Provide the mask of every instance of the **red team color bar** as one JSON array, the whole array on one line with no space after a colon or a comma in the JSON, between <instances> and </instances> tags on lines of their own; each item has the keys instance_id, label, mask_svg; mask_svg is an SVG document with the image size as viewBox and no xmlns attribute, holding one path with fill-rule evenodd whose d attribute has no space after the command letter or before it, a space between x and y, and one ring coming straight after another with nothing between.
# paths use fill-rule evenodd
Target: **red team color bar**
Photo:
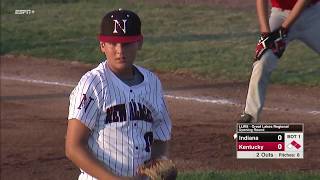
<instances>
[{"instance_id":1,"label":"red team color bar","mask_svg":"<svg viewBox=\"0 0 320 180\"><path fill-rule=\"evenodd\" d=\"M238 141L237 146L238 151L284 151L284 146L285 146L284 142L239 142Z\"/></svg>"}]
</instances>

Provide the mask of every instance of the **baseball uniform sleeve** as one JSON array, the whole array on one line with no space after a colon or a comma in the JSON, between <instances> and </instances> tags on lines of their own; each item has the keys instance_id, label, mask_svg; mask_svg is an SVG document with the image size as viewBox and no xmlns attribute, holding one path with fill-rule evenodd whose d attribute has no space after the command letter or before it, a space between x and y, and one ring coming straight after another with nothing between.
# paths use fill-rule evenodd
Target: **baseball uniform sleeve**
<instances>
[{"instance_id":1,"label":"baseball uniform sleeve","mask_svg":"<svg viewBox=\"0 0 320 180\"><path fill-rule=\"evenodd\" d=\"M157 93L158 93L157 100L158 112L156 116L155 121L153 124L153 129L154 139L158 140L165 141L169 140L171 137L171 132L172 126L171 122L163 94L163 92L160 80L158 78L157 80L157 84L156 86L158 90Z\"/></svg>"},{"instance_id":2,"label":"baseball uniform sleeve","mask_svg":"<svg viewBox=\"0 0 320 180\"><path fill-rule=\"evenodd\" d=\"M90 129L92 130L95 125L96 119L100 109L98 103L98 98L97 89L99 81L98 77L88 72L87 74L82 77L78 84L74 89L70 95L69 112L68 119L77 119L79 120Z\"/></svg>"}]
</instances>

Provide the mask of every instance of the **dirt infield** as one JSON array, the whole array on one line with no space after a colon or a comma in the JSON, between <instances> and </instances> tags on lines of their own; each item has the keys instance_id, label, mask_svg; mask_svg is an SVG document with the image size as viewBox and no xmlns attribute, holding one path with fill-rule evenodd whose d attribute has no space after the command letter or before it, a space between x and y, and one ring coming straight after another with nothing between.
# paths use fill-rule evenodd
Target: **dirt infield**
<instances>
[{"instance_id":1,"label":"dirt infield","mask_svg":"<svg viewBox=\"0 0 320 180\"><path fill-rule=\"evenodd\" d=\"M206 80L194 79L185 74L169 73L158 73L165 89L169 109L173 123L173 135L171 143L170 156L177 163L180 170L222 170L293 171L320 171L320 112L320 87L312 87L270 85L266 105L267 109L262 113L262 122L302 122L305 126L305 158L301 160L236 160L235 143L232 137L235 130L235 121L242 109L247 87L247 82L233 82L217 83ZM1 56L1 179L17 180L22 178L27 179L77 179L78 169L64 156L64 138L66 130L68 107L68 97L73 87L84 73L94 66L75 62L66 62L50 60L43 60L27 57ZM233 103L214 103L218 99ZM176 99L172 97L189 97L190 99ZM196 101L194 97L198 97L201 101ZM55 84L48 82L58 82Z\"/></svg>"}]
</instances>

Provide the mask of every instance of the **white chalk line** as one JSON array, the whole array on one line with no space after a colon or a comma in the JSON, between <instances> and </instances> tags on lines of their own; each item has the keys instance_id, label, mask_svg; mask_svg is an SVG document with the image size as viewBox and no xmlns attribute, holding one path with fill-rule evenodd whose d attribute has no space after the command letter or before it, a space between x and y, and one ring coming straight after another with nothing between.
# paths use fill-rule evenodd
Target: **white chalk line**
<instances>
[{"instance_id":1,"label":"white chalk line","mask_svg":"<svg viewBox=\"0 0 320 180\"><path fill-rule=\"evenodd\" d=\"M194 97L178 96L167 94L165 94L165 97L168 98L173 99L186 101L190 101L202 103L207 103L219 105L228 105L241 107L245 105L237 103L231 101L227 99L222 98L202 97ZM48 81L31 79L27 79L18 77L15 77L1 76L1 79L8 80L18 81L32 83L38 84L53 85L57 86L74 87L76 86L76 84L62 83L64 82ZM320 111L314 110L308 111L310 110L294 109L290 109L292 110L289 112L304 113L315 115L316 115L320 114ZM277 108L265 107L264 110L274 111L287 112L289 111L286 109Z\"/></svg>"},{"instance_id":2,"label":"white chalk line","mask_svg":"<svg viewBox=\"0 0 320 180\"><path fill-rule=\"evenodd\" d=\"M61 86L70 87L75 87L75 84L70 84L58 82L51 81L37 80L32 79L28 79L17 77L13 77L1 76L1 79L9 80L18 81L30 83L40 84L51 85Z\"/></svg>"},{"instance_id":3,"label":"white chalk line","mask_svg":"<svg viewBox=\"0 0 320 180\"><path fill-rule=\"evenodd\" d=\"M191 97L177 96L166 94L165 97L173 99L188 101L195 101L201 103L208 103L215 104L228 105L241 106L241 104L235 103L231 101L226 99L222 99L212 98L209 99L209 97Z\"/></svg>"}]
</instances>

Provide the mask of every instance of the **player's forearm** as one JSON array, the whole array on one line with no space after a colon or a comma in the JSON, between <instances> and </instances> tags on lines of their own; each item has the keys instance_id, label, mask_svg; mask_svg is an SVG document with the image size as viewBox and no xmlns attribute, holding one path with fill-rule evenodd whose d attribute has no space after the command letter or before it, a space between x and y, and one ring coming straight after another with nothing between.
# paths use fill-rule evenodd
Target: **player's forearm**
<instances>
[{"instance_id":1,"label":"player's forearm","mask_svg":"<svg viewBox=\"0 0 320 180\"><path fill-rule=\"evenodd\" d=\"M256 6L257 12L259 23L260 28L260 32L270 32L270 27L268 21L268 0L256 0Z\"/></svg>"},{"instance_id":2,"label":"player's forearm","mask_svg":"<svg viewBox=\"0 0 320 180\"><path fill-rule=\"evenodd\" d=\"M295 21L299 16L303 10L310 2L310 0L298 0L295 5L294 7L289 14L285 21L283 22L282 27L286 28L290 28L290 27Z\"/></svg>"},{"instance_id":3,"label":"player's forearm","mask_svg":"<svg viewBox=\"0 0 320 180\"><path fill-rule=\"evenodd\" d=\"M100 180L104 180L108 179L112 180L116 180L121 179L115 175L109 170L104 167L102 163L95 158L89 151L89 149L85 146L87 145L67 145L66 148L66 154L69 159L80 168L89 174L93 176L98 178Z\"/></svg>"},{"instance_id":4,"label":"player's forearm","mask_svg":"<svg viewBox=\"0 0 320 180\"><path fill-rule=\"evenodd\" d=\"M155 140L153 144L152 143L152 147L151 158L154 159L160 158L168 155L168 151L169 145L168 141L163 141Z\"/></svg>"}]
</instances>

